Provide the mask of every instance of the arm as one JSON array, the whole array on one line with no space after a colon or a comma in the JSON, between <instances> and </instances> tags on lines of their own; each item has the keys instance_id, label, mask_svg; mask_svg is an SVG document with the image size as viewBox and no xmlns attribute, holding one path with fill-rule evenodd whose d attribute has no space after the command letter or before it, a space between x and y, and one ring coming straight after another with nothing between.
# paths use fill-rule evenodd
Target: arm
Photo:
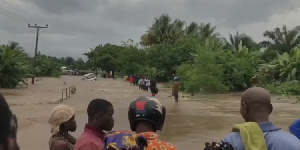
<instances>
[{"instance_id":1,"label":"arm","mask_svg":"<svg viewBox=\"0 0 300 150\"><path fill-rule=\"evenodd\" d=\"M103 150L99 148L96 146L97 145L90 143L92 144L87 144L82 146L79 148L77 149L80 150Z\"/></svg>"},{"instance_id":2,"label":"arm","mask_svg":"<svg viewBox=\"0 0 300 150\"><path fill-rule=\"evenodd\" d=\"M240 133L235 132L231 132L233 133L230 133L227 135L226 136L222 141L222 142L227 143L231 145L232 145L232 147L238 150L243 149L244 147L242 140L239 134Z\"/></svg>"}]
</instances>

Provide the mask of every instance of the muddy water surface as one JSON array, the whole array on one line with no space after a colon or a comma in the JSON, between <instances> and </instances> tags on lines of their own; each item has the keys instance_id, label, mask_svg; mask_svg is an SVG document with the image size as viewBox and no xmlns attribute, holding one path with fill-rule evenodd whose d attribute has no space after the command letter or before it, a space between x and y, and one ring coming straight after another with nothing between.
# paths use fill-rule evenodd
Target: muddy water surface
<instances>
[{"instance_id":1,"label":"muddy water surface","mask_svg":"<svg viewBox=\"0 0 300 150\"><path fill-rule=\"evenodd\" d=\"M13 90L1 90L6 96L7 100L11 106L14 113L16 113L20 121L20 129L18 135L18 140L22 150L35 150L48 149L48 140L50 136L50 127L47 123L48 116L56 102L61 98L61 89L73 85L77 87L77 92L68 99L62 102L75 108L78 127L77 131L73 135L77 138L82 132L87 119L86 110L89 101L95 98L103 98L112 102L115 109L115 125L114 130L129 130L129 124L127 118L127 114L128 106L131 100L138 96L147 95L151 94L141 91L136 87L131 86L122 80L100 79L96 82L82 81L80 77L64 76L60 79L52 78L45 78L34 85L30 85L28 88ZM165 106L167 110L167 116L163 131L159 133L161 139L171 142L177 146L180 150L185 148L192 149L203 149L204 142L210 141L219 141L227 134L233 124L244 122L239 114L239 94L205 95L197 95L193 97L181 97L180 102L176 105L170 95L170 89L161 87L157 96ZM274 111L271 118L277 125L287 131L288 125L300 115L299 104L279 103L274 96ZM66 85L63 84L63 79L66 83Z\"/></svg>"}]
</instances>

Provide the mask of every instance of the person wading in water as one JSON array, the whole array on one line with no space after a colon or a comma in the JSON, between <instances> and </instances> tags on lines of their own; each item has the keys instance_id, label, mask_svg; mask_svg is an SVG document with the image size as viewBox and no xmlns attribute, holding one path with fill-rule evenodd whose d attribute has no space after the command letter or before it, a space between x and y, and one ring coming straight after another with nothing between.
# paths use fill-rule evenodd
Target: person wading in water
<instances>
[{"instance_id":1,"label":"person wading in water","mask_svg":"<svg viewBox=\"0 0 300 150\"><path fill-rule=\"evenodd\" d=\"M151 79L150 82L150 89L152 96L154 96L158 93L158 89L156 83L157 82L153 79Z\"/></svg>"},{"instance_id":2,"label":"person wading in water","mask_svg":"<svg viewBox=\"0 0 300 150\"><path fill-rule=\"evenodd\" d=\"M176 103L178 102L179 94L178 96L180 86L178 81L178 77L174 77L174 81L172 89L172 97L173 95Z\"/></svg>"},{"instance_id":3,"label":"person wading in water","mask_svg":"<svg viewBox=\"0 0 300 150\"><path fill-rule=\"evenodd\" d=\"M128 117L131 129L133 131L145 137L146 138L148 143L147 150L178 150L175 146L170 143L165 142L158 139L158 135L156 133L157 130L162 130L164 123L165 119L166 111L165 107L161 104L159 100L153 97L142 96L137 98L133 101L130 104L128 113Z\"/></svg>"},{"instance_id":4,"label":"person wading in water","mask_svg":"<svg viewBox=\"0 0 300 150\"><path fill-rule=\"evenodd\" d=\"M53 108L51 116L48 121L52 128L50 132L54 134L50 137L49 144L49 149L52 150L74 150L74 144L76 143L76 139L68 132L72 132L76 131L77 125L75 119L75 111L72 107L65 105L58 105Z\"/></svg>"},{"instance_id":5,"label":"person wading in water","mask_svg":"<svg viewBox=\"0 0 300 150\"><path fill-rule=\"evenodd\" d=\"M133 84L133 81L134 79L132 75L131 74L129 78L130 86L134 85Z\"/></svg>"}]
</instances>

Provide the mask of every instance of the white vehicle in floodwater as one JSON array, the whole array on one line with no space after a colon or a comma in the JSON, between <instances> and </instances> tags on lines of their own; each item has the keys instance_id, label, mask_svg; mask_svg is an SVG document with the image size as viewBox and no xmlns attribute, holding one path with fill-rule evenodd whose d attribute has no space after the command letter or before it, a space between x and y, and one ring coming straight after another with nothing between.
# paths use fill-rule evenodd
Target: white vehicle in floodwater
<instances>
[{"instance_id":1,"label":"white vehicle in floodwater","mask_svg":"<svg viewBox=\"0 0 300 150\"><path fill-rule=\"evenodd\" d=\"M92 73L88 73L87 75L86 73L82 79L83 80L92 81L96 81L96 76Z\"/></svg>"},{"instance_id":2,"label":"white vehicle in floodwater","mask_svg":"<svg viewBox=\"0 0 300 150\"><path fill-rule=\"evenodd\" d=\"M67 74L67 67L63 66L62 65L61 70L63 74Z\"/></svg>"}]
</instances>

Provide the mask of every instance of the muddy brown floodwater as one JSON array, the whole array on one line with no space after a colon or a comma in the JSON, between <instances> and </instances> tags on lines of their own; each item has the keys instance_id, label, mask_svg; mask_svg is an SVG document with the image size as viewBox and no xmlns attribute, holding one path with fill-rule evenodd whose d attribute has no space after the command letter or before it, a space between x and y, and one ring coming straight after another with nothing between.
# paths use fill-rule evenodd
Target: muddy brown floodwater
<instances>
[{"instance_id":1,"label":"muddy brown floodwater","mask_svg":"<svg viewBox=\"0 0 300 150\"><path fill-rule=\"evenodd\" d=\"M127 118L127 112L130 101L139 96L151 94L138 90L138 87L130 86L129 83L120 79L116 80L108 79L100 79L96 82L82 81L81 77L71 76L63 76L59 79L55 78L44 78L27 88L16 89L12 90L1 90L5 95L13 111L18 116L20 127L18 134L18 141L22 150L44 150L48 149L48 140L50 136L50 126L46 123L52 108L56 105L56 101L61 98L61 89L72 85L76 86L77 92L68 99L62 102L75 108L78 127L77 131L73 135L77 138L82 132L87 119L86 109L89 102L95 98L103 98L112 102L115 109L115 125L114 130L129 130L129 124ZM160 91L157 96L165 106L167 110L167 115L163 131L159 133L161 139L171 142L177 146L179 150L187 148L190 149L203 149L204 142L220 141L229 131L233 124L244 122L239 114L239 106L240 94L204 95L197 95L191 98L181 97L179 103L175 104L170 94L170 89L166 88L160 87ZM292 121L299 117L300 110L298 104L291 104L287 102L278 102L276 97L273 98L274 111L271 116L271 120L284 130L288 131L288 127ZM66 85L62 84L64 79Z\"/></svg>"}]
</instances>

